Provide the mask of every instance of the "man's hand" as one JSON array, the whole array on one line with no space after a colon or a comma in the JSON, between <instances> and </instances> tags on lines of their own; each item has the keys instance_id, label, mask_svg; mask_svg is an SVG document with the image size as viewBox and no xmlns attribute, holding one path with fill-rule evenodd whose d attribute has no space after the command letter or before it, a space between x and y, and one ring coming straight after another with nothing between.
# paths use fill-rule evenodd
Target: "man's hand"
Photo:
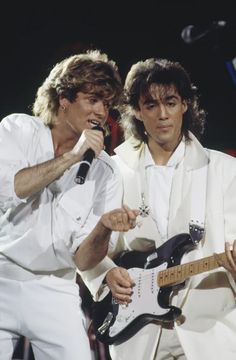
<instances>
[{"instance_id":1,"label":"man's hand","mask_svg":"<svg viewBox=\"0 0 236 360\"><path fill-rule=\"evenodd\" d=\"M113 297L117 300L119 304L124 304L126 305L131 302L132 288L135 284L133 280L131 279L129 274L127 270L124 268L120 267L116 267L114 268L113 268L109 271L108 272L106 276L106 282L112 293Z\"/></svg>"},{"instance_id":2,"label":"man's hand","mask_svg":"<svg viewBox=\"0 0 236 360\"><path fill-rule=\"evenodd\" d=\"M122 208L113 210L103 215L100 220L101 223L104 227L113 231L127 231L134 228L136 225L136 217L138 216L139 212L138 210L133 210L128 207L128 206L124 205Z\"/></svg>"},{"instance_id":3,"label":"man's hand","mask_svg":"<svg viewBox=\"0 0 236 360\"><path fill-rule=\"evenodd\" d=\"M78 141L70 152L74 155L79 155L81 159L82 158L84 154L89 148L93 150L95 153L95 157L97 157L104 148L104 139L103 132L99 130L89 129L85 129L82 133Z\"/></svg>"},{"instance_id":4,"label":"man's hand","mask_svg":"<svg viewBox=\"0 0 236 360\"><path fill-rule=\"evenodd\" d=\"M236 239L231 246L230 243L226 242L225 245L225 252L228 263L227 265L226 263L224 267L232 274L232 275L235 281L236 281Z\"/></svg>"},{"instance_id":5,"label":"man's hand","mask_svg":"<svg viewBox=\"0 0 236 360\"><path fill-rule=\"evenodd\" d=\"M235 240L232 245L228 242L225 243L225 248L226 262L221 260L220 257L216 257L218 264L218 265L223 267L231 273L235 281L236 281L236 240Z\"/></svg>"}]
</instances>

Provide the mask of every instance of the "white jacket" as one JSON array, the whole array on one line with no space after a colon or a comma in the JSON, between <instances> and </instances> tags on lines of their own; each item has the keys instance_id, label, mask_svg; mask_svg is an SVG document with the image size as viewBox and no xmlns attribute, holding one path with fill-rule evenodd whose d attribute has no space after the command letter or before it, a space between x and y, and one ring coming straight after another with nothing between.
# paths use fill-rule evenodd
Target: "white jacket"
<instances>
[{"instance_id":1,"label":"white jacket","mask_svg":"<svg viewBox=\"0 0 236 360\"><path fill-rule=\"evenodd\" d=\"M186 145L186 152L184 160L175 170L170 199L170 209L168 229L168 238L181 233L189 232L191 192L191 187L194 170L208 165L207 197L206 204L205 236L197 248L184 256L181 263L203 258L214 254L223 252L225 241L232 243L236 237L236 159L230 156L217 151L204 149L194 136L190 134L192 141ZM173 300L177 306L181 308L185 319L183 324L175 326L179 338L188 360L209 359L220 360L224 359L231 360L236 360L236 329L235 284L231 276L222 267L192 277ZM138 163L143 154L143 146L137 150L134 149L135 140L131 138L115 149L116 154L114 158L122 172L124 184L124 203L133 208L139 208L141 188ZM153 360L159 334L159 325L148 324L129 340L115 347L117 354L116 359L126 359L129 352L134 360ZM120 237L117 243L111 244L112 255L124 249L145 251L154 247L160 240L156 225L150 216L139 226ZM84 280L96 299L99 294L99 287L107 270L115 266L111 259L105 258L98 266L91 271L83 274Z\"/></svg>"}]
</instances>

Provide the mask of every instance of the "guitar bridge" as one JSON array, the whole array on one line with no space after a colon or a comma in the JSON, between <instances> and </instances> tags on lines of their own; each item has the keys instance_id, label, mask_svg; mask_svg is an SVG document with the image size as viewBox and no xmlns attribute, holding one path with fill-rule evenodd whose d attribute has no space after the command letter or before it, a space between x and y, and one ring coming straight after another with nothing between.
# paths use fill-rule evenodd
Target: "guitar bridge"
<instances>
[{"instance_id":1,"label":"guitar bridge","mask_svg":"<svg viewBox=\"0 0 236 360\"><path fill-rule=\"evenodd\" d=\"M103 324L98 328L98 332L102 335L106 332L109 327L111 322L113 318L113 314L110 312L109 311L105 319L104 320Z\"/></svg>"}]
</instances>

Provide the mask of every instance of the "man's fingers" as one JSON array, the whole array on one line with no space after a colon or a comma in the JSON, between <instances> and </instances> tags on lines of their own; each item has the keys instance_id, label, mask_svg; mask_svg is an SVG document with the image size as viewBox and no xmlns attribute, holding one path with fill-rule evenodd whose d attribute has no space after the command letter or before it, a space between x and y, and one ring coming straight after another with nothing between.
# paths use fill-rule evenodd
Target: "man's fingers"
<instances>
[{"instance_id":1,"label":"man's fingers","mask_svg":"<svg viewBox=\"0 0 236 360\"><path fill-rule=\"evenodd\" d=\"M135 209L130 209L127 205L123 205L123 207L127 214L130 220L135 220L136 218L139 214L139 210Z\"/></svg>"},{"instance_id":2,"label":"man's fingers","mask_svg":"<svg viewBox=\"0 0 236 360\"><path fill-rule=\"evenodd\" d=\"M127 283L123 286L133 287L135 284L134 280L130 277L129 273L126 269L122 268L118 268L120 269L120 272L122 276L121 280L126 282Z\"/></svg>"},{"instance_id":3,"label":"man's fingers","mask_svg":"<svg viewBox=\"0 0 236 360\"><path fill-rule=\"evenodd\" d=\"M121 208L113 210L108 213L104 214L101 219L102 224L110 230L123 232L132 229L136 226L136 217L138 216L139 212L138 210L130 209L125 205Z\"/></svg>"},{"instance_id":4,"label":"man's fingers","mask_svg":"<svg viewBox=\"0 0 236 360\"><path fill-rule=\"evenodd\" d=\"M112 269L107 273L106 280L107 284L109 287L112 293L113 298L117 301L117 303L126 305L132 301L132 295L133 291L132 288L135 282L131 279L127 269L121 267L117 267Z\"/></svg>"},{"instance_id":5,"label":"man's fingers","mask_svg":"<svg viewBox=\"0 0 236 360\"><path fill-rule=\"evenodd\" d=\"M124 305L127 305L132 302L132 298L129 296L121 294L117 294L117 295L114 296L113 294L113 297L116 301L118 304Z\"/></svg>"}]
</instances>

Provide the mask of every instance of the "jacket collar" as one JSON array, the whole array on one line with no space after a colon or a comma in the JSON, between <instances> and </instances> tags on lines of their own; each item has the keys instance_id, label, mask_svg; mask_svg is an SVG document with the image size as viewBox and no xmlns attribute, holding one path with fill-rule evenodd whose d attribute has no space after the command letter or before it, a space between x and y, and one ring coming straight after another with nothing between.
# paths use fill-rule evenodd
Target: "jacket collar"
<instances>
[{"instance_id":1,"label":"jacket collar","mask_svg":"<svg viewBox=\"0 0 236 360\"><path fill-rule=\"evenodd\" d=\"M129 138L115 149L114 151L122 160L125 163L131 168L135 170L138 168L140 158L143 154L144 148L144 143L141 143L132 136ZM194 135L189 131L190 142L186 143L186 148L185 161L184 159L186 169L191 170L199 168L206 165L209 161L209 157L206 151ZM140 145L139 148L135 149L135 146L137 146Z\"/></svg>"}]
</instances>

